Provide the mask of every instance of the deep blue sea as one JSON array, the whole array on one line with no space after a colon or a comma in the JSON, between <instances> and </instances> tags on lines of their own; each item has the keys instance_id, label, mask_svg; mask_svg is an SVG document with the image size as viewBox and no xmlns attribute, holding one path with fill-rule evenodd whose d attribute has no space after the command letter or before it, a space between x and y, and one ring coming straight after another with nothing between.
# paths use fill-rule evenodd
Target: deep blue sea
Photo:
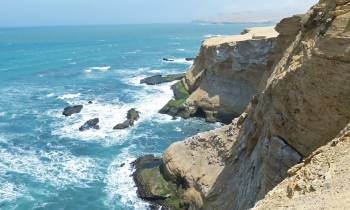
<instances>
[{"instance_id":1,"label":"deep blue sea","mask_svg":"<svg viewBox=\"0 0 350 210\"><path fill-rule=\"evenodd\" d=\"M139 80L147 76L183 72L192 64L183 58L196 56L202 40L213 35L239 34L243 29L254 25L216 25L186 24L154 25L83 26L20 28L0 28L0 209L18 209L22 210L43 209L55 210L60 209L74 210L85 209L93 210L106 209L147 209L147 204L137 198L136 191L131 175L132 171L130 164L138 156L149 153L159 155L172 143L203 131L209 130L220 125L207 123L199 119L184 120L180 119L173 120L170 116L158 114L158 110L172 97L171 84L152 86L140 85ZM127 110L134 107L141 112L141 117L134 127L126 130L114 131L113 127L125 119ZM100 130L91 130L82 133L77 129L86 121L97 116L100 120ZM64 117L61 112L65 106L79 104L85 105L82 112L71 117ZM162 57L174 58L174 62L163 62ZM87 104L90 99L94 104Z\"/></svg>"}]
</instances>

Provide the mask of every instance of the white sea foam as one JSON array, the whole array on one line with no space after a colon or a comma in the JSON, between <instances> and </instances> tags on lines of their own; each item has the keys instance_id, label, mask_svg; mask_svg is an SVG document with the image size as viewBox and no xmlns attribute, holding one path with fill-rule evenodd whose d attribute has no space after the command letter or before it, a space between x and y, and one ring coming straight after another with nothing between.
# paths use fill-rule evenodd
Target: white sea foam
<instances>
[{"instance_id":1,"label":"white sea foam","mask_svg":"<svg viewBox=\"0 0 350 210\"><path fill-rule=\"evenodd\" d=\"M153 69L155 70L150 70L147 72L152 73L161 73L162 71L163 70Z\"/></svg>"},{"instance_id":2,"label":"white sea foam","mask_svg":"<svg viewBox=\"0 0 350 210\"><path fill-rule=\"evenodd\" d=\"M88 72L89 73L93 71L98 71L105 72L110 70L111 68L111 66L103 66L99 67L90 67L85 70L85 72Z\"/></svg>"},{"instance_id":3,"label":"white sea foam","mask_svg":"<svg viewBox=\"0 0 350 210\"><path fill-rule=\"evenodd\" d=\"M130 163L132 163L136 158L130 155L127 148L125 148L108 167L107 175L105 179L107 196L107 205L111 206L115 200L119 200L123 205L136 210L143 210L148 208L148 204L138 198L136 191L137 189L134 182L132 177L133 169Z\"/></svg>"},{"instance_id":4,"label":"white sea foam","mask_svg":"<svg viewBox=\"0 0 350 210\"><path fill-rule=\"evenodd\" d=\"M60 96L57 98L63 100L70 99L79 98L81 94L79 93L75 93L77 94L65 94L61 96Z\"/></svg>"},{"instance_id":5,"label":"white sea foam","mask_svg":"<svg viewBox=\"0 0 350 210\"><path fill-rule=\"evenodd\" d=\"M47 98L54 97L56 95L54 93L50 93L46 95Z\"/></svg>"},{"instance_id":6,"label":"white sea foam","mask_svg":"<svg viewBox=\"0 0 350 210\"><path fill-rule=\"evenodd\" d=\"M0 174L4 174L9 171L28 175L34 177L38 182L48 183L57 188L63 188L67 186L75 185L81 187L87 187L87 184L95 180L99 179L100 174L98 170L98 164L93 159L86 157L77 157L67 152L61 151L30 151L14 148L11 150L0 148Z\"/></svg>"},{"instance_id":7,"label":"white sea foam","mask_svg":"<svg viewBox=\"0 0 350 210\"><path fill-rule=\"evenodd\" d=\"M224 35L216 34L209 34L202 36L205 38L220 37Z\"/></svg>"},{"instance_id":8,"label":"white sea foam","mask_svg":"<svg viewBox=\"0 0 350 210\"><path fill-rule=\"evenodd\" d=\"M23 197L26 191L26 189L24 185L17 186L13 183L10 183L5 180L1 180L0 178L0 203L5 202L13 201L20 197Z\"/></svg>"},{"instance_id":9,"label":"white sea foam","mask_svg":"<svg viewBox=\"0 0 350 210\"><path fill-rule=\"evenodd\" d=\"M2 117L6 115L6 112L0 112L0 117Z\"/></svg>"},{"instance_id":10,"label":"white sea foam","mask_svg":"<svg viewBox=\"0 0 350 210\"><path fill-rule=\"evenodd\" d=\"M126 79L127 83L131 84L135 86L145 86L144 84L140 84L140 81L148 76L146 75L141 75L137 76L129 78Z\"/></svg>"},{"instance_id":11,"label":"white sea foam","mask_svg":"<svg viewBox=\"0 0 350 210\"><path fill-rule=\"evenodd\" d=\"M177 49L177 51L182 52L187 51L185 49L179 48L181 49Z\"/></svg>"},{"instance_id":12,"label":"white sea foam","mask_svg":"<svg viewBox=\"0 0 350 210\"><path fill-rule=\"evenodd\" d=\"M167 115L162 115L157 112L173 97L173 93L170 87L175 82L153 86L143 85L144 90L131 95L135 101L132 103L125 104L118 101L110 102L107 103L97 99L93 104L89 104L78 97L64 97L66 102L73 104L86 104L80 113L67 118L62 115L62 109L52 110L46 113L50 116L56 119L52 126L52 134L57 136L83 140L84 141L97 141L106 146L117 144L124 142L127 138L131 129L137 128L137 125L147 120L159 121L169 121L173 118ZM113 127L117 124L122 122L125 120L127 111L132 108L135 108L141 112L140 117L133 128L122 130L113 130ZM79 131L79 127L89 120L94 118L99 118L100 122L99 121L100 130L89 130L82 132ZM132 85L140 85L139 82L142 77L141 77L127 79L126 82Z\"/></svg>"}]
</instances>

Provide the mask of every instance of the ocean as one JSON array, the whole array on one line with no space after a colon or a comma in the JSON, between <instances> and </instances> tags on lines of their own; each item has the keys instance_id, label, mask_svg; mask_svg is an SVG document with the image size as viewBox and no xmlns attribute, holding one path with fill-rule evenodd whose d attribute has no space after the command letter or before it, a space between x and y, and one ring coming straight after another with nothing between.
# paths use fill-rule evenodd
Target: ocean
<instances>
[{"instance_id":1,"label":"ocean","mask_svg":"<svg viewBox=\"0 0 350 210\"><path fill-rule=\"evenodd\" d=\"M72 210L87 209L95 210L106 209L124 210L147 209L147 204L137 198L136 189L131 176L133 170L130 163L140 156L146 154L160 155L172 143L219 126L219 124L209 124L200 119L173 119L169 116L157 113L172 97L171 83L153 86L141 85L139 79L157 74L167 74L185 72L192 64L184 58L196 56L202 40L213 35L239 34L244 28L255 26L246 24L224 25L196 24L154 24L150 25L82 26L15 28L0 28L0 35L0 209L38 210L43 209L68 209ZM126 113L132 107L141 112L141 118L132 128L116 131L111 128L125 119ZM96 117L100 119L100 130L79 131L79 127L86 121ZM67 105L85 105L81 113L68 117L62 116L62 111ZM165 62L161 58L174 58L173 62Z\"/></svg>"}]
</instances>

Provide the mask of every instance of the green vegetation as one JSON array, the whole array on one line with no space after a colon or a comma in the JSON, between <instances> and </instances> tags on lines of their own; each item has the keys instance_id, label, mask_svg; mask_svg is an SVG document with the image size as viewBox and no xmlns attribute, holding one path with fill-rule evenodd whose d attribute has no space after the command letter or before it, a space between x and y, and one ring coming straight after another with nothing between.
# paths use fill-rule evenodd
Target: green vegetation
<instances>
[{"instance_id":1,"label":"green vegetation","mask_svg":"<svg viewBox=\"0 0 350 210\"><path fill-rule=\"evenodd\" d=\"M166 181L161 172L160 167L162 163L161 159L155 157L151 155L142 157L135 162L136 170L134 178L138 187L138 192L141 198L157 204L163 206L167 207L168 209L177 210L183 209L182 201L181 196L182 190L177 188L176 184L170 181Z\"/></svg>"},{"instance_id":2,"label":"green vegetation","mask_svg":"<svg viewBox=\"0 0 350 210\"><path fill-rule=\"evenodd\" d=\"M160 111L160 113L167 114L174 116L180 115L184 117L185 117L187 113L184 111L183 106L185 102L190 95L190 94L186 89L182 82L183 81L180 81L178 82L172 86L172 89L174 93L174 97L175 99L170 100Z\"/></svg>"}]
</instances>

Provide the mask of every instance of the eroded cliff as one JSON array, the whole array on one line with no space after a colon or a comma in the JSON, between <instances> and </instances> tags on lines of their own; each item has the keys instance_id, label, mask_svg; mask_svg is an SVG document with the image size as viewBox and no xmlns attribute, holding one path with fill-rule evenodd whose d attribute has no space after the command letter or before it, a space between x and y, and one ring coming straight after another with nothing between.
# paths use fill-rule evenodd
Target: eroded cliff
<instances>
[{"instance_id":1,"label":"eroded cliff","mask_svg":"<svg viewBox=\"0 0 350 210\"><path fill-rule=\"evenodd\" d=\"M251 99L256 93L263 74L267 71L268 61L276 42L276 37L278 34L273 27L263 27L244 30L244 34L240 35L221 37L216 37L205 40L202 45L199 53L195 60L193 65L186 74L186 77L181 81L181 85L191 94L185 98L174 98L179 101L174 107L175 101L169 104L160 112L180 116L186 118L193 116L203 117L212 122L219 121L228 123L241 114Z\"/></svg>"},{"instance_id":2,"label":"eroded cliff","mask_svg":"<svg viewBox=\"0 0 350 210\"><path fill-rule=\"evenodd\" d=\"M163 158L165 169L165 176L174 181L181 179L189 192L185 198L193 209L245 209L253 207L256 202L261 199L287 176L288 169L334 138L350 121L350 5L349 0L322 0L305 15L289 18L282 21L277 27L280 33L272 60L266 64L272 67L261 83L260 90L257 96L253 98L246 112L231 125L206 134L202 134L172 145L165 152ZM189 80L187 75L189 89L200 86L195 79Z\"/></svg>"}]
</instances>

